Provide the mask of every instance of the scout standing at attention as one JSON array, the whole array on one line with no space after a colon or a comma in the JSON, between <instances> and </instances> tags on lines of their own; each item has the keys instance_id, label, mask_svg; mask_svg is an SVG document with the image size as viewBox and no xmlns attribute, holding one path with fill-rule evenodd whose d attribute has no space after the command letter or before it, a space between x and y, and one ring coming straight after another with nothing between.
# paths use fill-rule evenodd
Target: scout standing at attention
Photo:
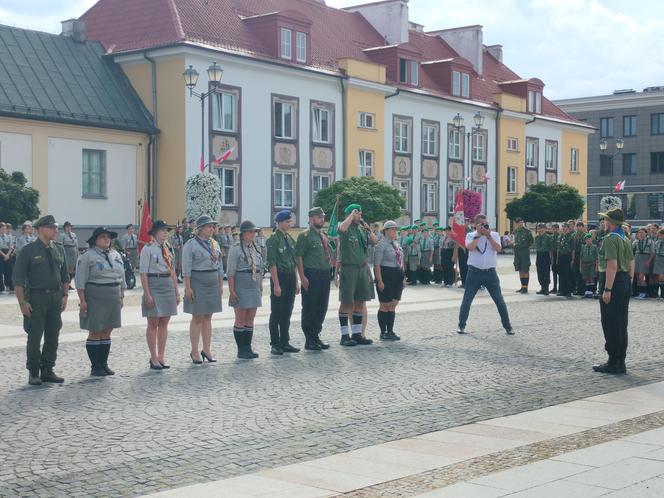
<instances>
[{"instance_id":1,"label":"scout standing at attention","mask_svg":"<svg viewBox=\"0 0 664 498\"><path fill-rule=\"evenodd\" d=\"M595 281L597 274L597 266L598 248L594 245L592 234L588 233L584 237L585 244L581 249L580 257L582 276L585 282L586 288L585 286L584 298L594 298L594 291Z\"/></svg>"},{"instance_id":2,"label":"scout standing at attention","mask_svg":"<svg viewBox=\"0 0 664 498\"><path fill-rule=\"evenodd\" d=\"M540 286L540 290L536 294L549 295L549 290L551 269L552 241L551 236L546 233L546 226L543 224L537 224L538 234L534 239L534 243L536 251L536 264L538 279Z\"/></svg>"},{"instance_id":3,"label":"scout standing at attention","mask_svg":"<svg viewBox=\"0 0 664 498\"><path fill-rule=\"evenodd\" d=\"M11 234L12 228L11 224L5 223L0 225L0 285L0 291L4 290L8 290L11 294L14 290L12 279L12 274L14 262L14 256L16 251L15 240L14 236Z\"/></svg>"},{"instance_id":4,"label":"scout standing at attention","mask_svg":"<svg viewBox=\"0 0 664 498\"><path fill-rule=\"evenodd\" d=\"M299 235L295 248L296 263L301 284L302 306L302 319L301 323L305 338L305 350L321 350L329 348L329 344L322 342L320 336L328 307L330 290L330 272L332 265L332 257L327 237L323 232L325 213L321 207L312 207L309 212L309 228Z\"/></svg>"},{"instance_id":5,"label":"scout standing at attention","mask_svg":"<svg viewBox=\"0 0 664 498\"><path fill-rule=\"evenodd\" d=\"M91 364L91 376L114 375L114 371L109 368L108 359L111 347L111 335L113 328L121 328L121 311L123 306L124 292L126 287L124 265L120 254L111 247L112 240L117 238L117 233L98 226L87 241L90 248L78 259L75 279L80 306L79 314L80 328L89 332L86 344L86 348Z\"/></svg>"},{"instance_id":6,"label":"scout standing at attention","mask_svg":"<svg viewBox=\"0 0 664 498\"><path fill-rule=\"evenodd\" d=\"M31 221L25 221L22 226L22 233L16 239L16 250L17 254L24 247L30 243L34 242L38 237L34 232L33 225Z\"/></svg>"},{"instance_id":7,"label":"scout standing at attention","mask_svg":"<svg viewBox=\"0 0 664 498\"><path fill-rule=\"evenodd\" d=\"M550 235L551 241L551 271L553 282L553 288L550 292L557 295L558 289L558 278L559 274L558 265L558 247L560 236L560 229L559 225L554 223L552 226Z\"/></svg>"},{"instance_id":8,"label":"scout standing at attention","mask_svg":"<svg viewBox=\"0 0 664 498\"><path fill-rule=\"evenodd\" d=\"M433 239L431 238L429 229L425 227L422 230L422 237L419 242L420 250L420 258L418 272L419 279L422 284L428 285L431 281L431 273L430 269L432 264L433 248Z\"/></svg>"},{"instance_id":9,"label":"scout standing at attention","mask_svg":"<svg viewBox=\"0 0 664 498\"><path fill-rule=\"evenodd\" d=\"M394 332L395 310L401 298L405 284L404 277L405 264L403 251L396 239L397 224L393 221L389 220L383 224L383 237L376 247L374 271L376 285L376 289L380 303L379 310L377 315L380 332L380 340L387 341L397 341L401 338Z\"/></svg>"},{"instance_id":10,"label":"scout standing at attention","mask_svg":"<svg viewBox=\"0 0 664 498\"><path fill-rule=\"evenodd\" d=\"M271 276L271 311L269 323L271 350L272 355L283 355L283 353L295 353L301 351L290 344L289 329L295 298L299 291L296 272L295 253L295 242L288 232L292 223L292 213L288 210L281 210L275 217L277 228L267 241L267 263Z\"/></svg>"},{"instance_id":11,"label":"scout standing at attention","mask_svg":"<svg viewBox=\"0 0 664 498\"><path fill-rule=\"evenodd\" d=\"M519 275L521 283L521 288L516 292L523 294L528 294L529 272L531 263L530 256L530 248L533 244L534 240L530 230L526 228L522 218L516 218L517 227L514 232L514 266Z\"/></svg>"},{"instance_id":12,"label":"scout standing at attention","mask_svg":"<svg viewBox=\"0 0 664 498\"><path fill-rule=\"evenodd\" d=\"M132 269L136 269L138 262L138 239L135 233L135 228L133 224L128 224L126 227L127 232L120 240L120 245L121 249L125 252L130 262Z\"/></svg>"},{"instance_id":13,"label":"scout standing at attention","mask_svg":"<svg viewBox=\"0 0 664 498\"><path fill-rule=\"evenodd\" d=\"M27 358L26 367L29 372L29 385L39 385L43 382L63 383L64 379L55 374L53 370L56 363L59 333L62 326L61 313L65 311L70 278L66 268L64 251L54 242L58 233L58 226L53 216L48 215L39 219L34 225L38 232L38 239L24 247L17 256L15 271L13 276L17 299L24 318L24 328L28 335L27 344ZM44 340L43 348L40 352L42 336Z\"/></svg>"},{"instance_id":14,"label":"scout standing at attention","mask_svg":"<svg viewBox=\"0 0 664 498\"><path fill-rule=\"evenodd\" d=\"M568 223L563 223L562 230L558 243L558 257L559 291L556 295L571 298L574 286L574 282L572 269L573 261L573 246L574 234L570 232L570 227Z\"/></svg>"},{"instance_id":15,"label":"scout standing at attention","mask_svg":"<svg viewBox=\"0 0 664 498\"><path fill-rule=\"evenodd\" d=\"M63 232L59 234L58 242L63 246L66 258L67 268L71 278L74 278L79 253L77 236L73 231L73 225L68 221L66 221L63 226Z\"/></svg>"},{"instance_id":16,"label":"scout standing at attention","mask_svg":"<svg viewBox=\"0 0 664 498\"><path fill-rule=\"evenodd\" d=\"M365 302L371 299L373 291L368 270L367 251L367 239L370 231L362 219L362 207L358 204L351 204L343 211L347 218L339 225L339 257L340 261L339 280L339 297L340 301L339 318L341 333L340 345L345 346L366 345L372 344L373 341L362 336L362 329L363 311ZM351 336L349 334L349 316L352 312Z\"/></svg>"},{"instance_id":17,"label":"scout standing at attention","mask_svg":"<svg viewBox=\"0 0 664 498\"><path fill-rule=\"evenodd\" d=\"M633 247L635 258L635 270L638 281L638 294L635 299L646 299L648 296L648 288L650 275L652 271L653 264L655 257L654 241L650 238L645 228L642 228L637 231L636 239L633 243Z\"/></svg>"},{"instance_id":18,"label":"scout standing at attention","mask_svg":"<svg viewBox=\"0 0 664 498\"><path fill-rule=\"evenodd\" d=\"M174 230L169 239L171 247L174 251L175 257L175 271L178 284L182 282L181 278L182 276L182 250L185 242L182 233L182 226L179 224L177 224Z\"/></svg>"},{"instance_id":19,"label":"scout standing at attention","mask_svg":"<svg viewBox=\"0 0 664 498\"><path fill-rule=\"evenodd\" d=\"M409 285L413 286L417 286L417 274L419 263L419 241L415 235L411 235L406 241L408 246L406 254L407 254L407 280Z\"/></svg>"},{"instance_id":20,"label":"scout standing at attention","mask_svg":"<svg viewBox=\"0 0 664 498\"><path fill-rule=\"evenodd\" d=\"M443 228L439 226L439 222L435 222L434 225L435 229L432 237L433 243L433 253L432 257L433 273L433 282L437 284L441 284L443 280L442 274L441 257L441 251L440 244L443 232Z\"/></svg>"},{"instance_id":21,"label":"scout standing at attention","mask_svg":"<svg viewBox=\"0 0 664 498\"><path fill-rule=\"evenodd\" d=\"M664 229L658 229L658 238L655 244L655 259L653 267L653 275L657 276L660 299L664 299Z\"/></svg>"}]
</instances>

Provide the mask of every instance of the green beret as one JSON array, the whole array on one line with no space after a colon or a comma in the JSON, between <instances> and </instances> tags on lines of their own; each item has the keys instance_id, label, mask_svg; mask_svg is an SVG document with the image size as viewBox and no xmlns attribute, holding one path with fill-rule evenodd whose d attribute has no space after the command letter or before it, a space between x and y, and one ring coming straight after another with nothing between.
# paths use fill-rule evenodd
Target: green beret
<instances>
[{"instance_id":1,"label":"green beret","mask_svg":"<svg viewBox=\"0 0 664 498\"><path fill-rule=\"evenodd\" d=\"M415 225L415 224L411 226L410 229L417 229L418 227L418 225Z\"/></svg>"},{"instance_id":2,"label":"green beret","mask_svg":"<svg viewBox=\"0 0 664 498\"><path fill-rule=\"evenodd\" d=\"M437 226L435 229L436 232L441 231L441 232L445 230L443 227Z\"/></svg>"},{"instance_id":3,"label":"green beret","mask_svg":"<svg viewBox=\"0 0 664 498\"><path fill-rule=\"evenodd\" d=\"M422 221L420 220L422 219L415 219L414 222L416 224Z\"/></svg>"},{"instance_id":4,"label":"green beret","mask_svg":"<svg viewBox=\"0 0 664 498\"><path fill-rule=\"evenodd\" d=\"M34 228L45 227L47 227L51 226L58 227L58 225L56 221L55 220L54 216L50 215L46 215L46 216L39 218L33 225Z\"/></svg>"},{"instance_id":5,"label":"green beret","mask_svg":"<svg viewBox=\"0 0 664 498\"><path fill-rule=\"evenodd\" d=\"M411 227L407 226L401 226L399 229L399 231L406 231Z\"/></svg>"},{"instance_id":6,"label":"green beret","mask_svg":"<svg viewBox=\"0 0 664 498\"><path fill-rule=\"evenodd\" d=\"M428 224L425 222L420 222L419 225L421 227L425 226Z\"/></svg>"},{"instance_id":7,"label":"green beret","mask_svg":"<svg viewBox=\"0 0 664 498\"><path fill-rule=\"evenodd\" d=\"M439 226L439 222L437 221L432 224L433 227L437 227Z\"/></svg>"},{"instance_id":8,"label":"green beret","mask_svg":"<svg viewBox=\"0 0 664 498\"><path fill-rule=\"evenodd\" d=\"M345 208L344 213L345 215L349 215L353 210L357 210L361 212L363 210L362 209L361 205L357 204L351 204Z\"/></svg>"},{"instance_id":9,"label":"green beret","mask_svg":"<svg viewBox=\"0 0 664 498\"><path fill-rule=\"evenodd\" d=\"M325 214L322 208L320 207L313 207L309 210L308 214L310 217L315 216L325 216Z\"/></svg>"},{"instance_id":10,"label":"green beret","mask_svg":"<svg viewBox=\"0 0 664 498\"><path fill-rule=\"evenodd\" d=\"M584 239L590 239L592 238L592 234L591 233L587 233L584 235Z\"/></svg>"}]
</instances>

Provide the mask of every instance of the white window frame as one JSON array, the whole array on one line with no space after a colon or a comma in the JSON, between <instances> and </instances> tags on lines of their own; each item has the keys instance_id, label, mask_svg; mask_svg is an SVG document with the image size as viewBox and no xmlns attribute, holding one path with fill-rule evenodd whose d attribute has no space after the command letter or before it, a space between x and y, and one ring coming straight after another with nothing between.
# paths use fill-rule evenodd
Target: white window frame
<instances>
[{"instance_id":1,"label":"white window frame","mask_svg":"<svg viewBox=\"0 0 664 498\"><path fill-rule=\"evenodd\" d=\"M295 177L293 173L280 171L274 173L274 200L275 208L293 208L294 204L295 192L294 188L295 184ZM286 188L285 178L290 177L290 188ZM288 192L290 195L290 205L285 200ZM281 200L277 201L279 197Z\"/></svg>"},{"instance_id":2,"label":"white window frame","mask_svg":"<svg viewBox=\"0 0 664 498\"><path fill-rule=\"evenodd\" d=\"M296 62L307 63L307 33L297 31L296 34Z\"/></svg>"},{"instance_id":3,"label":"white window frame","mask_svg":"<svg viewBox=\"0 0 664 498\"><path fill-rule=\"evenodd\" d=\"M533 112L534 110L534 98L535 100L534 94L535 92L531 90L528 90L528 112Z\"/></svg>"},{"instance_id":4,"label":"white window frame","mask_svg":"<svg viewBox=\"0 0 664 498\"><path fill-rule=\"evenodd\" d=\"M542 93L540 92L535 92L535 113L540 114L541 114L542 98Z\"/></svg>"},{"instance_id":5,"label":"white window frame","mask_svg":"<svg viewBox=\"0 0 664 498\"><path fill-rule=\"evenodd\" d=\"M375 129L375 113L361 112L359 114L359 127L367 129ZM367 123L370 122L370 124Z\"/></svg>"},{"instance_id":6,"label":"white window frame","mask_svg":"<svg viewBox=\"0 0 664 498\"><path fill-rule=\"evenodd\" d=\"M394 148L395 152L399 153L406 154L410 153L410 128L411 124L408 120L396 118L394 124Z\"/></svg>"},{"instance_id":7,"label":"white window frame","mask_svg":"<svg viewBox=\"0 0 664 498\"><path fill-rule=\"evenodd\" d=\"M218 131L235 133L237 130L237 94L233 92L223 91L213 93L213 129ZM225 122L224 115L227 109L228 103L224 104L225 98L230 98L231 114L231 126L227 127Z\"/></svg>"},{"instance_id":8,"label":"white window frame","mask_svg":"<svg viewBox=\"0 0 664 498\"><path fill-rule=\"evenodd\" d=\"M463 185L456 183L448 183L447 190L447 205L448 213L453 213L456 205L456 195L459 191L463 189Z\"/></svg>"},{"instance_id":9,"label":"white window frame","mask_svg":"<svg viewBox=\"0 0 664 498\"><path fill-rule=\"evenodd\" d=\"M365 149L360 149L358 154L359 160L359 170L360 176L374 176L374 158L375 156L374 151Z\"/></svg>"},{"instance_id":10,"label":"white window frame","mask_svg":"<svg viewBox=\"0 0 664 498\"><path fill-rule=\"evenodd\" d=\"M323 189L329 187L331 183L331 178L329 175L319 174L312 174L312 192L313 200L316 196L318 192ZM327 185L325 186L322 185L324 179L327 181Z\"/></svg>"},{"instance_id":11,"label":"white window frame","mask_svg":"<svg viewBox=\"0 0 664 498\"><path fill-rule=\"evenodd\" d=\"M413 86L419 86L419 63L412 60L408 62L409 66L409 72L410 84Z\"/></svg>"},{"instance_id":12,"label":"white window frame","mask_svg":"<svg viewBox=\"0 0 664 498\"><path fill-rule=\"evenodd\" d=\"M461 96L467 98L470 96L470 75L467 73L463 72L462 74L461 72Z\"/></svg>"},{"instance_id":13,"label":"white window frame","mask_svg":"<svg viewBox=\"0 0 664 498\"><path fill-rule=\"evenodd\" d=\"M519 148L518 149L519 145L518 146L519 141L518 138L512 137L508 137L507 139L507 143L506 150L512 152L518 152Z\"/></svg>"},{"instance_id":14,"label":"white window frame","mask_svg":"<svg viewBox=\"0 0 664 498\"><path fill-rule=\"evenodd\" d=\"M280 28L280 38L281 42L280 47L280 57L283 59L292 60L292 30L285 28Z\"/></svg>"},{"instance_id":15,"label":"white window frame","mask_svg":"<svg viewBox=\"0 0 664 498\"><path fill-rule=\"evenodd\" d=\"M460 96L461 94L461 73L458 71L452 71L452 94L455 96Z\"/></svg>"},{"instance_id":16,"label":"white window frame","mask_svg":"<svg viewBox=\"0 0 664 498\"><path fill-rule=\"evenodd\" d=\"M518 171L517 167L511 166L507 166L507 193L512 194L516 194L518 190Z\"/></svg>"},{"instance_id":17,"label":"white window frame","mask_svg":"<svg viewBox=\"0 0 664 498\"><path fill-rule=\"evenodd\" d=\"M554 171L557 169L558 155L558 149L557 142L545 141L545 169L548 171Z\"/></svg>"},{"instance_id":18,"label":"white window frame","mask_svg":"<svg viewBox=\"0 0 664 498\"><path fill-rule=\"evenodd\" d=\"M331 141L331 113L329 109L317 106L312 106L312 138L313 142L329 144ZM326 136L324 136L322 125L323 121L327 121Z\"/></svg>"},{"instance_id":19,"label":"white window frame","mask_svg":"<svg viewBox=\"0 0 664 498\"><path fill-rule=\"evenodd\" d=\"M422 191L423 211L429 213L433 213L438 211L438 206L437 199L438 195L437 190L437 184L433 182L422 182Z\"/></svg>"},{"instance_id":20,"label":"white window frame","mask_svg":"<svg viewBox=\"0 0 664 498\"><path fill-rule=\"evenodd\" d=\"M535 169L539 167L538 162L539 164L538 155L538 141L531 141L526 138L526 167Z\"/></svg>"},{"instance_id":21,"label":"white window frame","mask_svg":"<svg viewBox=\"0 0 664 498\"><path fill-rule=\"evenodd\" d=\"M450 127L448 135L448 154L449 158L456 159L462 159L462 144L461 140L462 134L461 130L454 127Z\"/></svg>"},{"instance_id":22,"label":"white window frame","mask_svg":"<svg viewBox=\"0 0 664 498\"><path fill-rule=\"evenodd\" d=\"M273 104L274 108L274 137L280 139L295 139L297 132L295 129L296 124L295 117L296 107L294 103L281 100L275 100ZM291 135L289 136L285 134L286 126L286 121L284 109L285 105L290 107L290 123ZM278 128L277 124L279 120L282 132L282 136L278 134ZM277 112L277 107L278 103L281 107L281 115L279 116Z\"/></svg>"},{"instance_id":23,"label":"white window frame","mask_svg":"<svg viewBox=\"0 0 664 498\"><path fill-rule=\"evenodd\" d=\"M486 200L486 185L474 185L473 187L472 185L472 190L476 192L481 194L481 205L480 212L482 213L486 213L485 198Z\"/></svg>"},{"instance_id":24,"label":"white window frame","mask_svg":"<svg viewBox=\"0 0 664 498\"><path fill-rule=\"evenodd\" d=\"M102 199L107 198L107 150L91 149L84 148L81 153L82 161L81 178L82 184L82 198ZM93 191L89 188L94 184L92 177L94 175L99 176L99 191ZM99 164L91 164L92 155L100 157ZM98 171L91 171L92 166L99 167ZM86 170L86 161L87 163L87 173Z\"/></svg>"},{"instance_id":25,"label":"white window frame","mask_svg":"<svg viewBox=\"0 0 664 498\"><path fill-rule=\"evenodd\" d=\"M398 191L400 196L404 199L405 203L405 211L409 210L410 190L410 180L397 180L395 185Z\"/></svg>"},{"instance_id":26,"label":"white window frame","mask_svg":"<svg viewBox=\"0 0 664 498\"><path fill-rule=\"evenodd\" d=\"M579 149L575 148L571 148L570 151L570 172L574 173L578 173L579 171L578 163L579 157Z\"/></svg>"},{"instance_id":27,"label":"white window frame","mask_svg":"<svg viewBox=\"0 0 664 498\"><path fill-rule=\"evenodd\" d=\"M486 162L486 137L484 133L480 132L473 132L472 137L472 160L479 162Z\"/></svg>"},{"instance_id":28,"label":"white window frame","mask_svg":"<svg viewBox=\"0 0 664 498\"><path fill-rule=\"evenodd\" d=\"M422 128L422 153L424 156L435 157L438 155L437 132L437 127L432 124L424 124Z\"/></svg>"},{"instance_id":29,"label":"white window frame","mask_svg":"<svg viewBox=\"0 0 664 498\"><path fill-rule=\"evenodd\" d=\"M221 187L220 188L220 198L222 206L237 206L237 170L233 168L220 167L222 168L217 168L217 174L220 180ZM227 184L226 181L227 180L226 175L229 171L232 176L232 184ZM228 191L232 197L232 202L226 202L226 195Z\"/></svg>"}]
</instances>

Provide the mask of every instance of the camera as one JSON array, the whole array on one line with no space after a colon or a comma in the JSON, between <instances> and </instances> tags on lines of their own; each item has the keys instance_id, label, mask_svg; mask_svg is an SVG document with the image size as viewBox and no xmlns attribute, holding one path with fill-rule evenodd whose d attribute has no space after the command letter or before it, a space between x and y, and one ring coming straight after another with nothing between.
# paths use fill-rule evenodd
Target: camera
<instances>
[{"instance_id":1,"label":"camera","mask_svg":"<svg viewBox=\"0 0 664 498\"><path fill-rule=\"evenodd\" d=\"M486 223L485 223L481 225L484 229L488 230L490 229L490 225Z\"/></svg>"}]
</instances>

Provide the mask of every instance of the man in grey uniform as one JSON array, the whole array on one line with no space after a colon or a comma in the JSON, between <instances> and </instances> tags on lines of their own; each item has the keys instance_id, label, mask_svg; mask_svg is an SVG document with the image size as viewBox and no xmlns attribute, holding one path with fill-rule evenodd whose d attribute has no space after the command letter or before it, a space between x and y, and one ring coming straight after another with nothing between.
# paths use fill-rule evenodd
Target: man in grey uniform
<instances>
[{"instance_id":1,"label":"man in grey uniform","mask_svg":"<svg viewBox=\"0 0 664 498\"><path fill-rule=\"evenodd\" d=\"M132 269L136 268L138 264L138 238L135 233L135 228L133 224L129 224L126 226L127 232L120 240L120 245L121 249L125 252L130 262Z\"/></svg>"}]
</instances>

